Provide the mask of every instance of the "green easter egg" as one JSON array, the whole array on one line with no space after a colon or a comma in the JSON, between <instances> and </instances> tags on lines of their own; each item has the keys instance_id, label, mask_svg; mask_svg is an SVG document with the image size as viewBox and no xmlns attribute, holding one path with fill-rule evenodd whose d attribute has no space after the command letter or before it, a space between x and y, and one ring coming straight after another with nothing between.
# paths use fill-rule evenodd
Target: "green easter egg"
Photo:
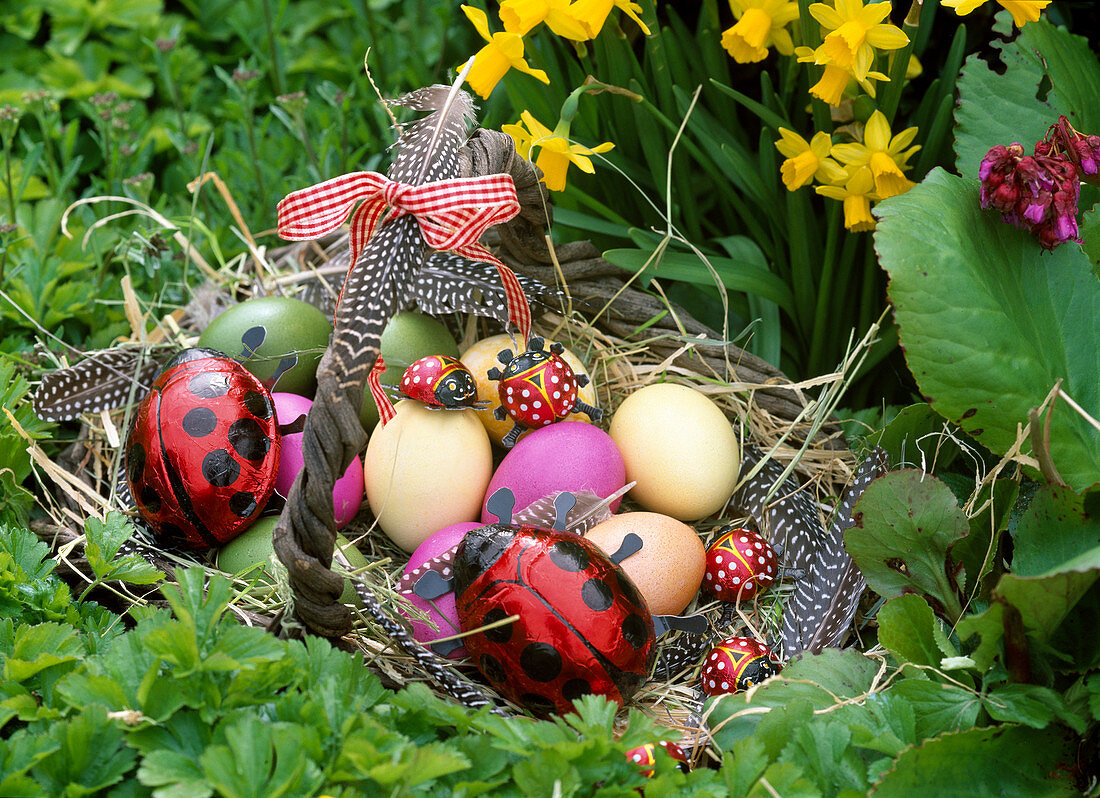
<instances>
[{"instance_id":1,"label":"green easter egg","mask_svg":"<svg viewBox=\"0 0 1100 798\"><path fill-rule=\"evenodd\" d=\"M437 319L417 312L405 311L394 316L382 333L380 348L387 368L380 378L380 382L387 386L398 386L405 370L416 360L429 355L444 355L458 358L458 346L445 325ZM379 420L377 407L370 393L366 390L360 416L364 429L371 430Z\"/></svg>"},{"instance_id":2,"label":"green easter egg","mask_svg":"<svg viewBox=\"0 0 1100 798\"><path fill-rule=\"evenodd\" d=\"M271 380L285 357L297 355L297 363L280 376L272 389L311 397L315 391L317 366L332 333L332 326L328 317L317 308L303 301L288 297L271 296L247 300L229 308L216 317L199 336L198 345L219 350L234 358L240 358L247 369L262 381Z\"/></svg>"},{"instance_id":3,"label":"green easter egg","mask_svg":"<svg viewBox=\"0 0 1100 798\"><path fill-rule=\"evenodd\" d=\"M223 572L238 575L244 579L258 578L259 584L274 585L273 568L284 568L275 556L272 537L278 516L264 516L256 522L243 533L218 550L216 557L216 567ZM342 535L337 534L336 544L354 568L361 568L368 564L366 557ZM340 599L344 603L359 603L351 582L345 579L345 587Z\"/></svg>"}]
</instances>

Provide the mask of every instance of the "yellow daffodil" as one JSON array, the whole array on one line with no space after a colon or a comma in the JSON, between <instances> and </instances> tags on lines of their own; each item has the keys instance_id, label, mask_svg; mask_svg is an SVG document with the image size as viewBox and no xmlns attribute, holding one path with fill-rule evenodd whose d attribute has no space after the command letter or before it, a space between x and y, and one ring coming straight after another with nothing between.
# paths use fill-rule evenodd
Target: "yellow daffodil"
<instances>
[{"instance_id":1,"label":"yellow daffodil","mask_svg":"<svg viewBox=\"0 0 1100 798\"><path fill-rule=\"evenodd\" d=\"M486 12L474 7L463 5L462 9L481 37L488 42L476 55L474 64L468 75L467 80L471 88L483 98L487 98L501 78L506 74L508 70L514 68L532 76L549 85L549 79L544 71L530 67L524 58L524 43L519 35L509 32L490 33Z\"/></svg>"},{"instance_id":2,"label":"yellow daffodil","mask_svg":"<svg viewBox=\"0 0 1100 798\"><path fill-rule=\"evenodd\" d=\"M849 176L843 185L818 186L814 190L819 194L834 199L843 201L843 206L846 228L855 232L874 230L875 221L870 212L871 200L880 199L873 193L874 181L870 169L865 166L849 170Z\"/></svg>"},{"instance_id":3,"label":"yellow daffodil","mask_svg":"<svg viewBox=\"0 0 1100 798\"><path fill-rule=\"evenodd\" d=\"M1052 0L995 0L998 4L1010 12L1014 23L1018 28L1024 26L1027 22L1038 21L1041 12ZM956 15L963 16L967 15L987 1L985 0L941 0L941 5L955 9Z\"/></svg>"},{"instance_id":4,"label":"yellow daffodil","mask_svg":"<svg viewBox=\"0 0 1100 798\"><path fill-rule=\"evenodd\" d=\"M782 54L789 55L793 52L793 43L786 26L799 16L798 4L792 0L729 0L730 6L737 21L735 25L723 32L721 44L738 63L749 63L761 61L767 56L767 48L773 46Z\"/></svg>"},{"instance_id":5,"label":"yellow daffodil","mask_svg":"<svg viewBox=\"0 0 1100 798\"><path fill-rule=\"evenodd\" d=\"M890 2L873 3L864 7L863 0L835 0L835 8L820 2L810 5L809 10L816 20L829 32L816 52L819 64L828 62L851 71L856 80L865 80L873 62L875 50L896 50L906 45L909 39L901 29L891 24L882 22L890 12L891 6Z\"/></svg>"},{"instance_id":6,"label":"yellow daffodil","mask_svg":"<svg viewBox=\"0 0 1100 798\"><path fill-rule=\"evenodd\" d=\"M589 155L605 152L613 148L613 143L605 142L591 149L571 142L557 131L553 132L539 122L528 112L523 111L520 123L504 125L500 128L514 139L518 153L529 160L536 147L539 151L535 163L543 171L543 181L550 191L563 191L566 184L566 174L571 163L587 173L595 173Z\"/></svg>"},{"instance_id":7,"label":"yellow daffodil","mask_svg":"<svg viewBox=\"0 0 1100 798\"><path fill-rule=\"evenodd\" d=\"M545 22L552 32L561 37L581 42L589 38L586 27L571 13L569 0L503 0L500 5L499 16L507 32L523 36L540 23Z\"/></svg>"},{"instance_id":8,"label":"yellow daffodil","mask_svg":"<svg viewBox=\"0 0 1100 798\"><path fill-rule=\"evenodd\" d=\"M868 167L873 178L876 193L881 199L906 192L915 184L904 176L904 170L909 169L908 160L920 147L916 146L907 148L917 133L917 127L909 127L893 137L886 116L880 111L875 111L868 120L864 128L863 143L836 144L832 147L831 155L850 168Z\"/></svg>"},{"instance_id":9,"label":"yellow daffodil","mask_svg":"<svg viewBox=\"0 0 1100 798\"><path fill-rule=\"evenodd\" d=\"M783 182L790 192L807 184L814 178L823 183L836 183L845 179L845 171L829 155L832 144L829 134L823 131L816 132L809 143L797 133L785 128L778 128L782 140L775 142L776 149L787 158L781 165L780 171Z\"/></svg>"},{"instance_id":10,"label":"yellow daffodil","mask_svg":"<svg viewBox=\"0 0 1100 798\"><path fill-rule=\"evenodd\" d=\"M875 71L868 71L862 79L856 79L850 70L828 62L826 57L821 56L819 47L817 51L802 45L795 50L799 62L818 63L823 64L823 74L817 83L810 88L810 94L832 106L838 106L842 100L850 82L854 79L872 99L876 96L874 81L889 81L888 75Z\"/></svg>"},{"instance_id":11,"label":"yellow daffodil","mask_svg":"<svg viewBox=\"0 0 1100 798\"><path fill-rule=\"evenodd\" d=\"M638 24L644 35L649 35L650 31L640 18L639 13L642 9L640 5L630 0L578 0L569 7L569 12L586 30L588 38L596 38L613 8L618 7Z\"/></svg>"}]
</instances>

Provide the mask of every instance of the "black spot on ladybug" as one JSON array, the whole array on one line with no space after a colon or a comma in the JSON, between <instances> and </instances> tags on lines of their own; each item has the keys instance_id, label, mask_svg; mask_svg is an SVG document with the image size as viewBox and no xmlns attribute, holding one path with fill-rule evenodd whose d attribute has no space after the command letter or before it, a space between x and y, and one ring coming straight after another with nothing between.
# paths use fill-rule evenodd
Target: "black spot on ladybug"
<instances>
[{"instance_id":1,"label":"black spot on ladybug","mask_svg":"<svg viewBox=\"0 0 1100 798\"><path fill-rule=\"evenodd\" d=\"M579 572L585 570L589 565L590 560L587 551L578 543L569 540L556 542L549 550L549 557L556 566L563 570L571 572Z\"/></svg>"},{"instance_id":2,"label":"black spot on ladybug","mask_svg":"<svg viewBox=\"0 0 1100 798\"><path fill-rule=\"evenodd\" d=\"M534 642L527 645L520 654L520 665L526 675L535 681L544 683L553 681L560 675L563 664L561 654L550 643L540 642Z\"/></svg>"},{"instance_id":3,"label":"black spot on ladybug","mask_svg":"<svg viewBox=\"0 0 1100 798\"><path fill-rule=\"evenodd\" d=\"M195 407L188 411L182 421L182 426L185 432L192 438L199 438L210 434L217 428L217 414L212 409L205 407Z\"/></svg>"},{"instance_id":4,"label":"black spot on ladybug","mask_svg":"<svg viewBox=\"0 0 1100 798\"><path fill-rule=\"evenodd\" d=\"M274 406L270 397L260 392L254 391L249 391L244 396L241 402L250 413L258 418L267 419L273 415L274 411Z\"/></svg>"},{"instance_id":5,"label":"black spot on ladybug","mask_svg":"<svg viewBox=\"0 0 1100 798\"><path fill-rule=\"evenodd\" d=\"M127 452L127 476L132 484L137 484L142 478L145 466L146 456L146 452L144 446L139 443L134 443Z\"/></svg>"},{"instance_id":6,"label":"black spot on ladybug","mask_svg":"<svg viewBox=\"0 0 1100 798\"><path fill-rule=\"evenodd\" d=\"M253 418L243 418L231 423L228 432L228 439L235 451L242 457L248 460L256 462L262 461L270 449L271 442L261 425Z\"/></svg>"},{"instance_id":7,"label":"black spot on ladybug","mask_svg":"<svg viewBox=\"0 0 1100 798\"><path fill-rule=\"evenodd\" d=\"M485 631L484 636L491 642L500 644L507 643L511 638L513 624L509 623ZM485 615L482 620L483 625L488 625L501 621L509 616L503 609L497 607L488 611Z\"/></svg>"},{"instance_id":8,"label":"black spot on ladybug","mask_svg":"<svg viewBox=\"0 0 1100 798\"><path fill-rule=\"evenodd\" d=\"M587 680L580 678L575 678L567 681L562 685L561 691L562 695L566 700L571 701L591 693L592 689L590 684Z\"/></svg>"},{"instance_id":9,"label":"black spot on ladybug","mask_svg":"<svg viewBox=\"0 0 1100 798\"><path fill-rule=\"evenodd\" d=\"M245 491L238 491L229 499L229 507L232 512L239 517L246 518L250 516L255 510L257 506L256 498L252 493Z\"/></svg>"},{"instance_id":10,"label":"black spot on ladybug","mask_svg":"<svg viewBox=\"0 0 1100 798\"><path fill-rule=\"evenodd\" d=\"M503 666L499 660L490 654L483 654L479 661L479 669L490 681L499 683L504 681L506 677L506 673Z\"/></svg>"},{"instance_id":11,"label":"black spot on ladybug","mask_svg":"<svg viewBox=\"0 0 1100 798\"><path fill-rule=\"evenodd\" d=\"M209 452L203 459L201 469L203 477L214 487L226 487L234 483L240 474L240 466L224 448Z\"/></svg>"},{"instance_id":12,"label":"black spot on ladybug","mask_svg":"<svg viewBox=\"0 0 1100 798\"><path fill-rule=\"evenodd\" d=\"M581 592L584 603L594 611L601 612L610 608L614 601L614 595L609 585L600 578L592 578L585 582Z\"/></svg>"},{"instance_id":13,"label":"black spot on ladybug","mask_svg":"<svg viewBox=\"0 0 1100 798\"><path fill-rule=\"evenodd\" d=\"M625 640L634 648L641 648L647 641L648 637L646 625L642 616L638 614L631 614L622 622L622 633Z\"/></svg>"},{"instance_id":14,"label":"black spot on ladybug","mask_svg":"<svg viewBox=\"0 0 1100 798\"><path fill-rule=\"evenodd\" d=\"M638 607L642 606L642 601L636 587L626 574L619 569L616 574L619 590L622 596L631 604Z\"/></svg>"},{"instance_id":15,"label":"black spot on ladybug","mask_svg":"<svg viewBox=\"0 0 1100 798\"><path fill-rule=\"evenodd\" d=\"M170 522L164 522L159 527L159 535L173 545L182 546L189 546L187 536L182 528Z\"/></svg>"},{"instance_id":16,"label":"black spot on ladybug","mask_svg":"<svg viewBox=\"0 0 1100 798\"><path fill-rule=\"evenodd\" d=\"M534 715L539 716L547 716L555 712L556 706L552 700L544 696L533 693L525 693L520 698L520 703Z\"/></svg>"},{"instance_id":17,"label":"black spot on ladybug","mask_svg":"<svg viewBox=\"0 0 1100 798\"><path fill-rule=\"evenodd\" d=\"M229 377L224 373L209 373L203 372L192 377L189 383L189 390L195 396L201 399L213 399L225 395L229 389Z\"/></svg>"},{"instance_id":18,"label":"black spot on ladybug","mask_svg":"<svg viewBox=\"0 0 1100 798\"><path fill-rule=\"evenodd\" d=\"M148 485L141 487L140 496L140 501L145 508L148 514L154 516L158 515L161 509L161 499L157 491Z\"/></svg>"}]
</instances>

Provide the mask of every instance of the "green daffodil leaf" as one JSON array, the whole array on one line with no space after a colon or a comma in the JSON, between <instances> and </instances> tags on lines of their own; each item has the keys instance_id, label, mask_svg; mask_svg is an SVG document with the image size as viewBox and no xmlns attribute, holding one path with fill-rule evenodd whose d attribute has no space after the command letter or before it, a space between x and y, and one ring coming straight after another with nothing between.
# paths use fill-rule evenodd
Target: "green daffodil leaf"
<instances>
[{"instance_id":1,"label":"green daffodil leaf","mask_svg":"<svg viewBox=\"0 0 1100 798\"><path fill-rule=\"evenodd\" d=\"M1100 286L1080 246L1070 242L1047 254L1031 236L1002 222L998 213L979 208L977 182L935 170L917 187L878 206L881 222L874 241L881 263L890 275L889 293L908 365L919 387L934 408L1000 456L1016 444L1018 424L1027 424L1029 409L1040 406L1059 379L1063 390L1094 419L1100 415ZM1050 453L1056 468L1069 486L1079 491L1100 480L1100 432L1066 403L1057 402L1050 424Z\"/></svg>"}]
</instances>

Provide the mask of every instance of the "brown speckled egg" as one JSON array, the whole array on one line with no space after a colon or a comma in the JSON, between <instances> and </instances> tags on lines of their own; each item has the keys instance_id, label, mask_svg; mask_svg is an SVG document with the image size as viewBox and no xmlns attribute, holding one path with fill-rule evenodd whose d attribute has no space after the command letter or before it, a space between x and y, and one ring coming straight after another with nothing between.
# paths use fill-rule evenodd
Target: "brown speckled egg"
<instances>
[{"instance_id":1,"label":"brown speckled egg","mask_svg":"<svg viewBox=\"0 0 1100 798\"><path fill-rule=\"evenodd\" d=\"M586 537L610 555L617 551L626 535L633 532L641 538L643 543L641 550L622 560L621 566L639 589L653 615L678 614L684 610L698 591L705 569L705 549L699 537L691 527L671 517L652 512L631 512L613 516L590 529Z\"/></svg>"},{"instance_id":2,"label":"brown speckled egg","mask_svg":"<svg viewBox=\"0 0 1100 798\"><path fill-rule=\"evenodd\" d=\"M702 588L705 592L721 600L733 602L752 600L757 593L763 591L774 582L778 571L777 557L772 546L757 533L748 529L736 528L721 536L707 549L705 575Z\"/></svg>"},{"instance_id":3,"label":"brown speckled egg","mask_svg":"<svg viewBox=\"0 0 1100 798\"><path fill-rule=\"evenodd\" d=\"M704 660L699 686L706 695L715 696L743 691L777 673L782 669L771 650L764 644L746 637L731 637L722 641L712 648Z\"/></svg>"}]
</instances>

